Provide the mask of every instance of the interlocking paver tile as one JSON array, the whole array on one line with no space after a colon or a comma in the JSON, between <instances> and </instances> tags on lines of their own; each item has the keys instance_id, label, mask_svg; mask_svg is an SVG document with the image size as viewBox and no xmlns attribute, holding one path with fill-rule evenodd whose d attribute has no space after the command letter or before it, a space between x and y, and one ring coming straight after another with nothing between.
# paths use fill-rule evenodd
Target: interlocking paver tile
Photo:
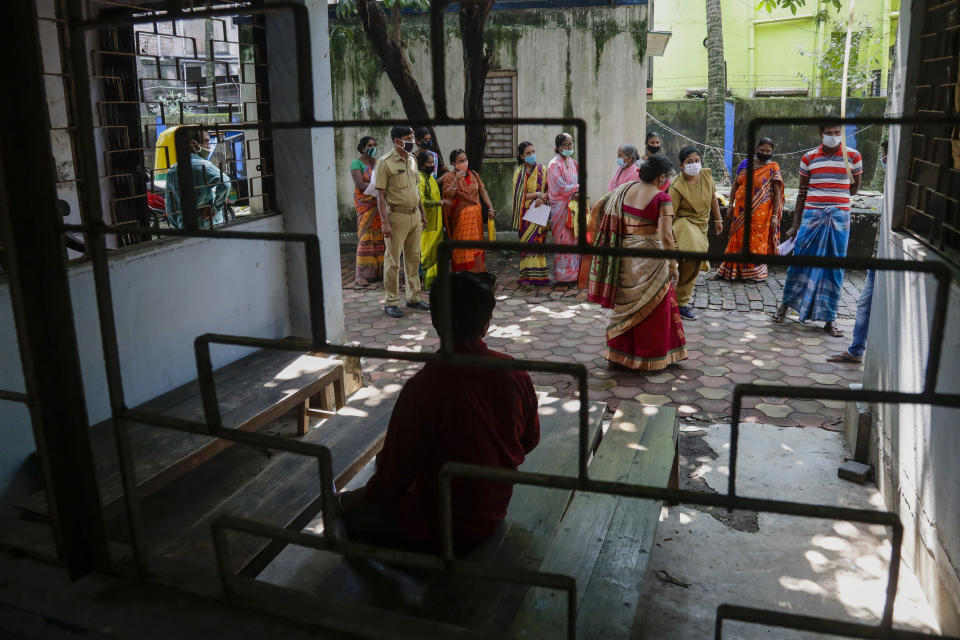
<instances>
[{"instance_id":1,"label":"interlocking paver tile","mask_svg":"<svg viewBox=\"0 0 960 640\"><path fill-rule=\"evenodd\" d=\"M671 402L671 398L663 395L658 395L652 394L642 393L635 396L634 400L643 404L648 405L662 406Z\"/></svg>"},{"instance_id":2,"label":"interlocking paver tile","mask_svg":"<svg viewBox=\"0 0 960 640\"><path fill-rule=\"evenodd\" d=\"M780 418L785 418L794 411L788 405L780 404L761 403L756 405L756 409L771 417Z\"/></svg>"},{"instance_id":3,"label":"interlocking paver tile","mask_svg":"<svg viewBox=\"0 0 960 640\"><path fill-rule=\"evenodd\" d=\"M832 373L808 373L807 376L822 385L832 385L841 380L841 377Z\"/></svg>"},{"instance_id":4,"label":"interlocking paver tile","mask_svg":"<svg viewBox=\"0 0 960 640\"><path fill-rule=\"evenodd\" d=\"M716 400L730 398L733 389L726 389L707 387L702 387L697 389L697 392L704 397L710 399L714 399Z\"/></svg>"}]
</instances>

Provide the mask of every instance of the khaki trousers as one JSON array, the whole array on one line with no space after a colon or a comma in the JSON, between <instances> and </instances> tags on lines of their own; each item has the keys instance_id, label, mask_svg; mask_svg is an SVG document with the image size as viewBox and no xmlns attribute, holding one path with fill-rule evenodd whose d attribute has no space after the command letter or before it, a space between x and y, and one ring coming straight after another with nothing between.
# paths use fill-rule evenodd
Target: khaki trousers
<instances>
[{"instance_id":1,"label":"khaki trousers","mask_svg":"<svg viewBox=\"0 0 960 640\"><path fill-rule=\"evenodd\" d=\"M386 238L384 286L386 291L385 306L398 306L400 301L399 294L399 272L401 252L403 256L406 294L407 303L416 303L420 301L420 283L419 274L421 222L418 209L410 213L389 212L389 222L391 229L391 238Z\"/></svg>"}]
</instances>

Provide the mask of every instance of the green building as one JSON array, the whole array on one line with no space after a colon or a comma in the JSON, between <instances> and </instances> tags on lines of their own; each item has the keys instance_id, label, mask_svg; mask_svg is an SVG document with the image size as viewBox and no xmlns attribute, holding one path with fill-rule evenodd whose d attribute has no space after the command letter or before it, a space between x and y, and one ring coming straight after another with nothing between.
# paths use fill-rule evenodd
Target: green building
<instances>
[{"instance_id":1,"label":"green building","mask_svg":"<svg viewBox=\"0 0 960 640\"><path fill-rule=\"evenodd\" d=\"M781 96L839 97L844 47L850 0L842 0L839 11L827 0L810 0L794 14L784 8L770 12L758 7L758 0L722 0L724 55L727 67L727 88L732 96L743 98ZM673 33L663 55L653 59L652 76L648 82L648 97L658 101L705 95L707 88L706 12L703 2L657 2L654 18L655 30ZM855 9L849 77L849 96L886 96L899 15L900 0L857 0Z\"/></svg>"}]
</instances>

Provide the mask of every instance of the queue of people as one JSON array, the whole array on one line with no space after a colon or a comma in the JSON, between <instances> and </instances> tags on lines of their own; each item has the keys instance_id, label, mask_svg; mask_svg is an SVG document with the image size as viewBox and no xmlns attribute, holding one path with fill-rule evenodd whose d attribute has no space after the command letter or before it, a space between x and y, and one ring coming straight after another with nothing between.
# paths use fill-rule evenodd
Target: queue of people
<instances>
[{"instance_id":1,"label":"queue of people","mask_svg":"<svg viewBox=\"0 0 960 640\"><path fill-rule=\"evenodd\" d=\"M437 275L437 247L444 237L464 241L483 240L485 222L494 220L496 213L482 179L462 148L451 151L449 169L433 149L430 129L393 128L391 150L378 159L377 141L368 135L361 139L350 171L354 181L358 231L356 282L360 287L384 277L387 316L400 317L398 283L401 254L406 282L406 307L422 310L431 308L420 296L421 285L429 290ZM589 291L588 299L612 310L607 331L607 360L635 370L656 371L687 357L682 322L697 319L690 305L699 273L711 270L708 261L597 257L582 261L579 253L555 254L551 273L545 253L523 251L517 283L531 287L578 283ZM681 149L675 178L671 161L661 153L662 138L655 131L646 135L643 152L628 142L618 146L615 170L600 201L587 212L587 241L595 246L661 248L692 252L708 252L710 231L721 237L725 227L715 181L696 146ZM802 157L797 207L786 239L795 241L795 255L844 256L849 232L850 197L858 191L862 169L861 155L850 147L842 157L840 126L823 126L822 144ZM553 155L547 163L538 162L536 145L526 140L518 145L513 181L512 224L521 243L532 247L551 239L555 244L576 245L578 225L579 168L573 136L560 132L553 141ZM740 253L747 241L753 254L778 256L785 199L784 178L774 157L775 141L763 137L755 147L752 179L749 186L746 159L737 167L727 210L728 236L726 254ZM833 336L843 335L834 322L844 270L792 266L788 271L781 304L772 320L783 323L788 307L797 310L801 321L824 321L824 329ZM767 278L767 264L723 260L712 278L758 282ZM453 249L451 271L483 273L487 266L483 249ZM746 229L746 189L751 189L752 213Z\"/></svg>"}]
</instances>

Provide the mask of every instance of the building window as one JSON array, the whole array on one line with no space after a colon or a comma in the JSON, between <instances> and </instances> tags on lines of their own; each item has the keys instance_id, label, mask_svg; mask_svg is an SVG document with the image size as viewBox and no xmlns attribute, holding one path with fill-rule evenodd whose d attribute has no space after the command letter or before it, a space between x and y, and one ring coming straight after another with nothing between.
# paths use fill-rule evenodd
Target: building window
<instances>
[{"instance_id":1,"label":"building window","mask_svg":"<svg viewBox=\"0 0 960 640\"><path fill-rule=\"evenodd\" d=\"M516 95L517 75L516 71L510 70L489 71L486 81L483 102L485 116L489 118L511 118L517 116L517 106ZM514 158L517 141L517 127L509 125L487 126L487 139L485 156L493 158Z\"/></svg>"},{"instance_id":2,"label":"building window","mask_svg":"<svg viewBox=\"0 0 960 640\"><path fill-rule=\"evenodd\" d=\"M878 69L872 71L871 91L870 96L877 97L881 96L881 85L882 71Z\"/></svg>"}]
</instances>

